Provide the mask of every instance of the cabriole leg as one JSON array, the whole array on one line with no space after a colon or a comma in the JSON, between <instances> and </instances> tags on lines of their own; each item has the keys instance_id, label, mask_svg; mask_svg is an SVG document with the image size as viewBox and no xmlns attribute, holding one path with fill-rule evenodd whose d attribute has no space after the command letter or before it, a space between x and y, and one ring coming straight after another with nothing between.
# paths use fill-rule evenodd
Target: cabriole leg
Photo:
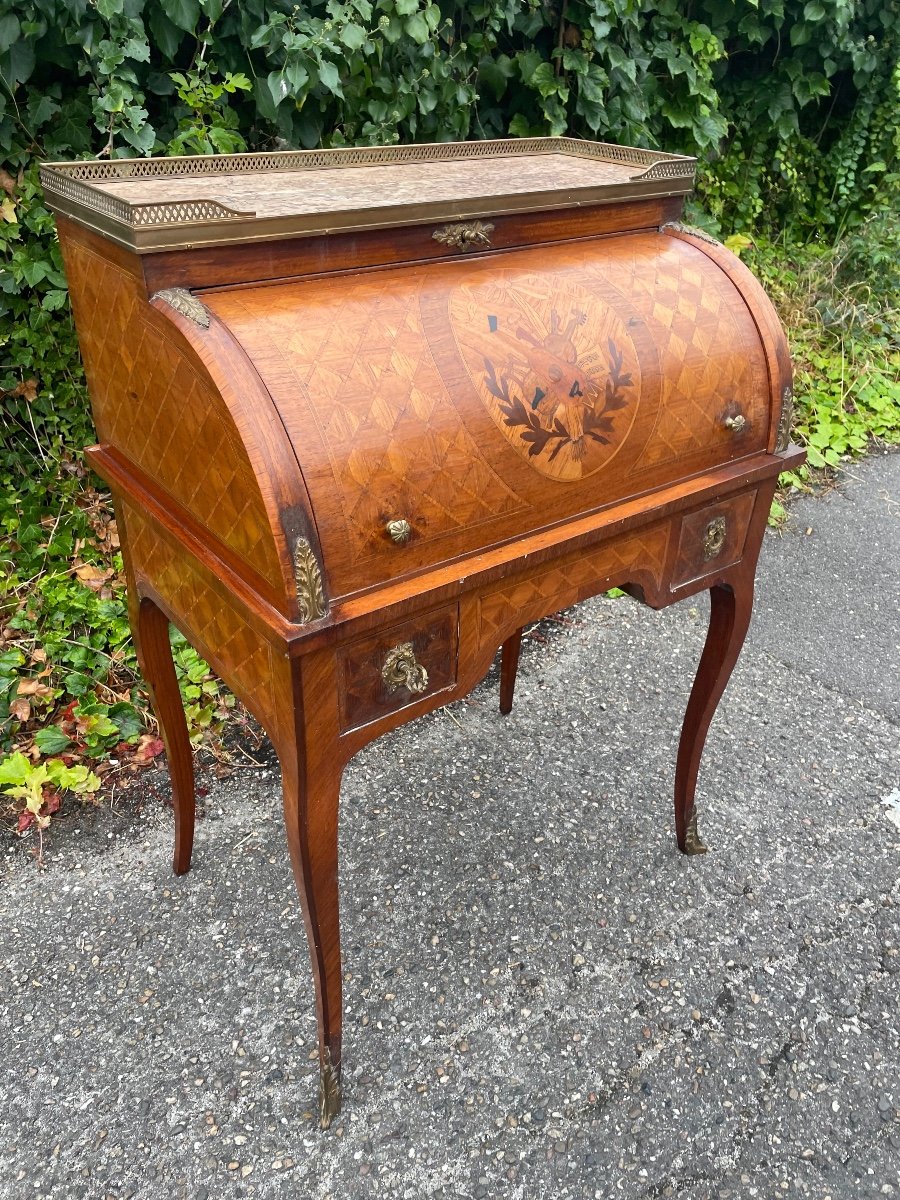
<instances>
[{"instance_id":1,"label":"cabriole leg","mask_svg":"<svg viewBox=\"0 0 900 1200\"><path fill-rule=\"evenodd\" d=\"M180 875L186 873L190 868L195 822L195 783L192 754L185 714L173 662L167 617L151 599L144 597L132 603L132 622L141 670L150 689L151 699L166 749L171 782L175 820L174 873Z\"/></svg>"},{"instance_id":2,"label":"cabriole leg","mask_svg":"<svg viewBox=\"0 0 900 1200\"><path fill-rule=\"evenodd\" d=\"M499 709L502 714L508 714L512 708L523 629L520 628L502 644L501 653L501 669Z\"/></svg>"},{"instance_id":3,"label":"cabriole leg","mask_svg":"<svg viewBox=\"0 0 900 1200\"><path fill-rule=\"evenodd\" d=\"M738 658L750 623L753 594L753 577L749 574L731 586L717 585L710 589L711 609L708 632L684 719L678 753L675 782L675 821L678 848L687 854L706 853L706 848L698 835L695 802L695 791L701 755L710 723Z\"/></svg>"},{"instance_id":4,"label":"cabriole leg","mask_svg":"<svg viewBox=\"0 0 900 1200\"><path fill-rule=\"evenodd\" d=\"M304 762L293 746L281 755L284 813L290 856L302 908L312 963L317 1007L320 1066L319 1114L321 1127L326 1129L341 1109L341 1051L342 1005L338 889L338 804L341 772L331 761L315 765Z\"/></svg>"}]
</instances>

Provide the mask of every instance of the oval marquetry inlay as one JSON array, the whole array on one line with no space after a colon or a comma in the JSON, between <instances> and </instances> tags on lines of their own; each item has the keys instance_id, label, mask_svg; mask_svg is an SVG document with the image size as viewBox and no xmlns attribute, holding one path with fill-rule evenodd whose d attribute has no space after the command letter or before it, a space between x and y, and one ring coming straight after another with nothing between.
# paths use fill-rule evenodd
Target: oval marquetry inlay
<instances>
[{"instance_id":1,"label":"oval marquetry inlay","mask_svg":"<svg viewBox=\"0 0 900 1200\"><path fill-rule=\"evenodd\" d=\"M600 296L592 295L561 273L548 272L507 280L499 270L489 279L477 275L457 288L450 300L450 321L468 373L484 405L511 446L542 475L561 481L579 480L603 468L622 445L634 421L640 397L640 369L636 349L620 317Z\"/></svg>"}]
</instances>

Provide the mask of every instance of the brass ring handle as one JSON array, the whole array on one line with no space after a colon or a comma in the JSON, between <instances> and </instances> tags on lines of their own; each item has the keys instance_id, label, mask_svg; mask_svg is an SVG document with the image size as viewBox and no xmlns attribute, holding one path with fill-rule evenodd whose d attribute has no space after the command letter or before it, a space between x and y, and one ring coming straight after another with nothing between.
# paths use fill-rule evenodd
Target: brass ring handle
<instances>
[{"instance_id":1,"label":"brass ring handle","mask_svg":"<svg viewBox=\"0 0 900 1200\"><path fill-rule=\"evenodd\" d=\"M392 541L399 545L405 545L409 540L411 535L412 529L410 522L403 518L399 518L390 520L386 522L385 528Z\"/></svg>"},{"instance_id":2,"label":"brass ring handle","mask_svg":"<svg viewBox=\"0 0 900 1200\"><path fill-rule=\"evenodd\" d=\"M744 415L739 413L733 416L729 416L724 419L724 426L736 434L742 433L747 426L748 422Z\"/></svg>"},{"instance_id":3,"label":"brass ring handle","mask_svg":"<svg viewBox=\"0 0 900 1200\"><path fill-rule=\"evenodd\" d=\"M720 516L710 521L705 530L703 541L703 552L705 560L709 560L719 555L723 550L726 539L726 523L725 518Z\"/></svg>"},{"instance_id":4,"label":"brass ring handle","mask_svg":"<svg viewBox=\"0 0 900 1200\"><path fill-rule=\"evenodd\" d=\"M412 643L407 642L398 645L391 649L387 655L381 671L382 678L388 692L392 693L401 687L405 687L409 692L418 694L424 692L428 685L428 673L416 660Z\"/></svg>"}]
</instances>

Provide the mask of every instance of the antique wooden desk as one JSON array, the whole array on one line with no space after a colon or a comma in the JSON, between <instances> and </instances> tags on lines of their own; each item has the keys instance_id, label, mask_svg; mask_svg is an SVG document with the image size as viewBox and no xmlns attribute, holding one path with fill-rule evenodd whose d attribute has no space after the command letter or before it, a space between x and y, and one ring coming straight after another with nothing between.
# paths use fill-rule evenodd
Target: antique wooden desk
<instances>
[{"instance_id":1,"label":"antique wooden desk","mask_svg":"<svg viewBox=\"0 0 900 1200\"><path fill-rule=\"evenodd\" d=\"M502 645L500 709L510 711L522 626L615 584L657 609L709 588L712 620L685 717L675 774L675 832L681 851L700 852L693 797L703 741L749 625L756 562L778 473L802 459L789 442L792 375L783 331L759 284L723 246L676 223L695 168L693 159L563 139L530 140L198 158L55 164L41 172L50 204L55 209L99 437L89 460L113 491L127 569L132 627L167 746L175 804L175 872L189 868L194 824L194 783L190 748L167 637L170 620L187 636L264 726L280 757L287 838L313 963L320 1044L322 1125L339 1110L342 1016L337 877L338 790L344 765L367 741L466 693L484 676Z\"/></svg>"}]
</instances>

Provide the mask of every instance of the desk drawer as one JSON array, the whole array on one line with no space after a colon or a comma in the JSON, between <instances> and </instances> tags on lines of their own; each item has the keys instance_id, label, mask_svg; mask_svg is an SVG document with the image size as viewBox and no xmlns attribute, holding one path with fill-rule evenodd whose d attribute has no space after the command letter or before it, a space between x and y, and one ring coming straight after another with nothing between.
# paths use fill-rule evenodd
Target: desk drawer
<instances>
[{"instance_id":1,"label":"desk drawer","mask_svg":"<svg viewBox=\"0 0 900 1200\"><path fill-rule=\"evenodd\" d=\"M756 499L755 490L707 506L682 518L677 553L670 581L670 590L674 591L681 586L721 571L739 561L743 553L747 530Z\"/></svg>"},{"instance_id":2,"label":"desk drawer","mask_svg":"<svg viewBox=\"0 0 900 1200\"><path fill-rule=\"evenodd\" d=\"M367 724L453 685L457 672L458 609L456 604L426 614L344 647L339 652L339 675L341 726L344 731Z\"/></svg>"}]
</instances>

